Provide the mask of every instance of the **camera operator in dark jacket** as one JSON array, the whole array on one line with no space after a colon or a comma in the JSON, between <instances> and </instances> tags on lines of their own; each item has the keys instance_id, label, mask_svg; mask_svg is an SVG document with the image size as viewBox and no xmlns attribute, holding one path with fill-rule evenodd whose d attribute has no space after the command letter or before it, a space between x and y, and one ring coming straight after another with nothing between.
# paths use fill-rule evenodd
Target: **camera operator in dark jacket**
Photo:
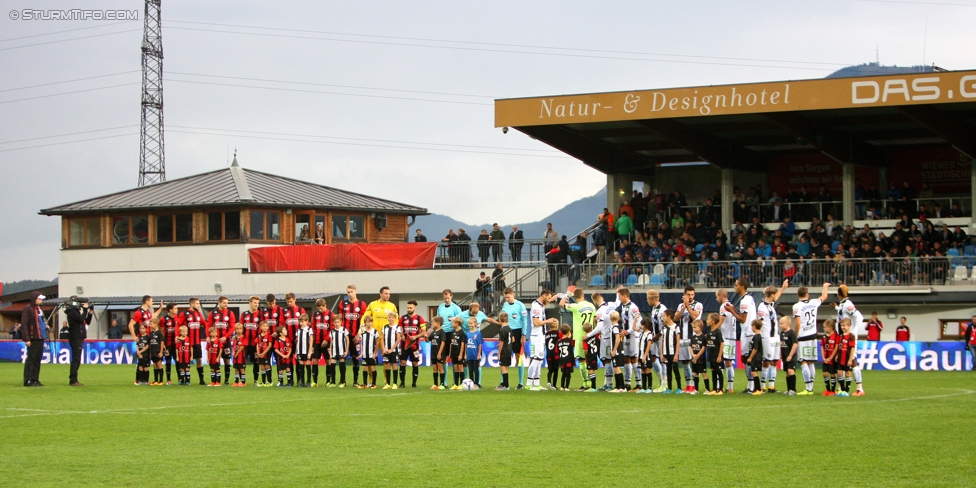
<instances>
[{"instance_id":1,"label":"camera operator in dark jacket","mask_svg":"<svg viewBox=\"0 0 976 488\"><path fill-rule=\"evenodd\" d=\"M47 326L44 320L41 304L46 297L35 291L31 295L31 299L27 307L23 308L21 319L23 339L27 348L27 353L24 364L24 387L43 386L39 381L39 373L43 352L43 345L47 335Z\"/></svg>"},{"instance_id":2,"label":"camera operator in dark jacket","mask_svg":"<svg viewBox=\"0 0 976 488\"><path fill-rule=\"evenodd\" d=\"M83 344L87 336L87 326L92 322L93 312L87 299L72 296L67 303L66 314L68 321L68 328L69 334L68 338L71 351L71 363L69 377L69 384L72 386L84 386L78 380L78 371L82 355Z\"/></svg>"}]
</instances>

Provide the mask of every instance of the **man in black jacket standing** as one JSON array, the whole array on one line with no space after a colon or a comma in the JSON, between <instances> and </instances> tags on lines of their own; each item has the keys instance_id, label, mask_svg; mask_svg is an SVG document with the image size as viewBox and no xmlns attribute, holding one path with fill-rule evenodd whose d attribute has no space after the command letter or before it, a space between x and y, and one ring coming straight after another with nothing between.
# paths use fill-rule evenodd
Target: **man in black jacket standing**
<instances>
[{"instance_id":1,"label":"man in black jacket standing","mask_svg":"<svg viewBox=\"0 0 976 488\"><path fill-rule=\"evenodd\" d=\"M21 322L23 330L23 339L27 348L27 353L24 365L24 386L43 386L39 381L39 373L43 352L44 341L47 336L47 326L44 320L41 304L46 297L35 291L31 295L30 303L22 310Z\"/></svg>"},{"instance_id":2,"label":"man in black jacket standing","mask_svg":"<svg viewBox=\"0 0 976 488\"><path fill-rule=\"evenodd\" d=\"M79 300L77 296L72 296L69 300L69 304L66 309L66 315L68 320L69 342L71 353L71 363L69 377L69 382L70 386L85 386L78 381L78 371L82 355L82 350L85 338L87 337L87 326L91 323L93 316L93 312L90 308L88 300L83 298Z\"/></svg>"}]
</instances>

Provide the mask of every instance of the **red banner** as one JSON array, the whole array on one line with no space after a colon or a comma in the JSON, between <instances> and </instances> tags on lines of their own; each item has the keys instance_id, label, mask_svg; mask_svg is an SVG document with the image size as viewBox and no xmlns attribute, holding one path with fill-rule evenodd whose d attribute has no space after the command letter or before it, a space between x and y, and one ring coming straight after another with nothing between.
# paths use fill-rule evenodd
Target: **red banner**
<instances>
[{"instance_id":1,"label":"red banner","mask_svg":"<svg viewBox=\"0 0 976 488\"><path fill-rule=\"evenodd\" d=\"M262 247L249 250L250 272L317 271L323 270L338 271L384 270L395 269L432 269L436 253L437 243L405 243L403 244L354 244L275 246Z\"/></svg>"}]
</instances>

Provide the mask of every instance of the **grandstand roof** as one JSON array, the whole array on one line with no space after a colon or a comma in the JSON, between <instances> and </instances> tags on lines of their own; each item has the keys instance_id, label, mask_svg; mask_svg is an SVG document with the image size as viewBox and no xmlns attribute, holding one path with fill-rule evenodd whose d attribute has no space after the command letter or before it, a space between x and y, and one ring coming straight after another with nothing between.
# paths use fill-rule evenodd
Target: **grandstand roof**
<instances>
[{"instance_id":1,"label":"grandstand roof","mask_svg":"<svg viewBox=\"0 0 976 488\"><path fill-rule=\"evenodd\" d=\"M79 213L214 206L292 207L398 213L413 215L427 215L426 209L285 177L238 167L236 156L231 167L147 186L51 208L39 211L43 215L58 215Z\"/></svg>"},{"instance_id":2,"label":"grandstand roof","mask_svg":"<svg viewBox=\"0 0 976 488\"><path fill-rule=\"evenodd\" d=\"M629 91L495 100L495 127L511 127L564 152L605 173L642 174L663 163L706 161L723 168L768 171L771 156L802 153L821 153L839 162L884 167L888 151L898 148L953 148L976 159L976 70L774 82Z\"/></svg>"}]
</instances>

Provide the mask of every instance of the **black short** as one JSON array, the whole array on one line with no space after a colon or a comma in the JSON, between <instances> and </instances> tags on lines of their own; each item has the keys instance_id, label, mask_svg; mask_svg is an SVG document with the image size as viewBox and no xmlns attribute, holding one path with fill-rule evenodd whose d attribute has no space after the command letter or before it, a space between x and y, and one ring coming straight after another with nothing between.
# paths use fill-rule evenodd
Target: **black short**
<instances>
[{"instance_id":1,"label":"black short","mask_svg":"<svg viewBox=\"0 0 976 488\"><path fill-rule=\"evenodd\" d=\"M557 358L547 358L547 366L549 370L559 369L560 365L560 360Z\"/></svg>"},{"instance_id":2,"label":"black short","mask_svg":"<svg viewBox=\"0 0 976 488\"><path fill-rule=\"evenodd\" d=\"M264 365L270 365L270 357L265 356L267 357L262 358L255 356L255 364Z\"/></svg>"},{"instance_id":3,"label":"black short","mask_svg":"<svg viewBox=\"0 0 976 488\"><path fill-rule=\"evenodd\" d=\"M393 365L397 365L399 362L399 355L396 351L383 355L383 359L384 363L387 363Z\"/></svg>"},{"instance_id":4,"label":"black short","mask_svg":"<svg viewBox=\"0 0 976 488\"><path fill-rule=\"evenodd\" d=\"M792 370L796 370L797 368L797 361L795 357L793 358L795 359L788 361L782 361L782 370L785 371Z\"/></svg>"},{"instance_id":5,"label":"black short","mask_svg":"<svg viewBox=\"0 0 976 488\"><path fill-rule=\"evenodd\" d=\"M245 346L245 358L253 364L258 364L256 360L256 346Z\"/></svg>"},{"instance_id":6,"label":"black short","mask_svg":"<svg viewBox=\"0 0 976 488\"><path fill-rule=\"evenodd\" d=\"M513 351L516 356L520 355L522 352L522 343L523 333L521 329L512 330L512 337Z\"/></svg>"},{"instance_id":7,"label":"black short","mask_svg":"<svg viewBox=\"0 0 976 488\"><path fill-rule=\"evenodd\" d=\"M694 373L702 374L706 372L706 362L703 360L699 360L701 361L692 362L691 366L693 374Z\"/></svg>"},{"instance_id":8,"label":"black short","mask_svg":"<svg viewBox=\"0 0 976 488\"><path fill-rule=\"evenodd\" d=\"M499 355L499 366L511 367L513 358L511 349L508 347L504 348Z\"/></svg>"},{"instance_id":9,"label":"black short","mask_svg":"<svg viewBox=\"0 0 976 488\"><path fill-rule=\"evenodd\" d=\"M464 359L462 358L460 353L459 353L455 355L452 354L450 357L452 365L464 365Z\"/></svg>"},{"instance_id":10,"label":"black short","mask_svg":"<svg viewBox=\"0 0 976 488\"><path fill-rule=\"evenodd\" d=\"M364 366L376 366L377 362L376 358L372 357L367 357L362 360L363 367Z\"/></svg>"},{"instance_id":11,"label":"black short","mask_svg":"<svg viewBox=\"0 0 976 488\"><path fill-rule=\"evenodd\" d=\"M837 365L836 363L832 363L828 364L823 362L822 367L822 371L823 373L832 374L836 374L837 370Z\"/></svg>"},{"instance_id":12,"label":"black short","mask_svg":"<svg viewBox=\"0 0 976 488\"><path fill-rule=\"evenodd\" d=\"M836 367L838 372L843 371L851 371L852 367L845 365L847 364L837 364Z\"/></svg>"},{"instance_id":13,"label":"black short","mask_svg":"<svg viewBox=\"0 0 976 488\"><path fill-rule=\"evenodd\" d=\"M188 369L189 365L189 363L183 363L177 362L176 365L177 370Z\"/></svg>"},{"instance_id":14,"label":"black short","mask_svg":"<svg viewBox=\"0 0 976 488\"><path fill-rule=\"evenodd\" d=\"M226 347L222 349L221 354L221 358L228 362L232 361L232 350L230 347Z\"/></svg>"},{"instance_id":15,"label":"black short","mask_svg":"<svg viewBox=\"0 0 976 488\"><path fill-rule=\"evenodd\" d=\"M586 356L585 361L587 370L596 370L598 367L598 358L596 354L591 354L589 352Z\"/></svg>"},{"instance_id":16,"label":"black short","mask_svg":"<svg viewBox=\"0 0 976 488\"><path fill-rule=\"evenodd\" d=\"M150 366L150 361L148 357L144 358L139 358L137 363L139 367L146 367Z\"/></svg>"},{"instance_id":17,"label":"black short","mask_svg":"<svg viewBox=\"0 0 976 488\"><path fill-rule=\"evenodd\" d=\"M193 358L194 360L198 360L202 359L203 355L202 354L202 349L200 344L196 344L192 346L193 352Z\"/></svg>"},{"instance_id":18,"label":"black short","mask_svg":"<svg viewBox=\"0 0 976 488\"><path fill-rule=\"evenodd\" d=\"M653 369L654 361L652 356L648 355L648 359L645 361L641 361L640 364L641 369Z\"/></svg>"},{"instance_id":19,"label":"black short","mask_svg":"<svg viewBox=\"0 0 976 488\"><path fill-rule=\"evenodd\" d=\"M311 359L316 360L316 361L324 357L327 360L329 360L329 348L322 348L320 344L313 344L311 356L310 355Z\"/></svg>"},{"instance_id":20,"label":"black short","mask_svg":"<svg viewBox=\"0 0 976 488\"><path fill-rule=\"evenodd\" d=\"M405 365L408 361L416 366L421 364L422 358L421 353L419 349L407 349L399 354L399 361Z\"/></svg>"},{"instance_id":21,"label":"black short","mask_svg":"<svg viewBox=\"0 0 976 488\"><path fill-rule=\"evenodd\" d=\"M613 357L613 367L618 368L624 367L625 363L627 365L625 356L622 354L618 354Z\"/></svg>"},{"instance_id":22,"label":"black short","mask_svg":"<svg viewBox=\"0 0 976 488\"><path fill-rule=\"evenodd\" d=\"M295 357L298 361L306 361L310 360L310 355L306 354L296 354Z\"/></svg>"},{"instance_id":23,"label":"black short","mask_svg":"<svg viewBox=\"0 0 976 488\"><path fill-rule=\"evenodd\" d=\"M160 356L161 350L159 347L154 348L150 347L149 353L149 357L152 362L155 362L162 361L162 357Z\"/></svg>"},{"instance_id":24,"label":"black short","mask_svg":"<svg viewBox=\"0 0 976 488\"><path fill-rule=\"evenodd\" d=\"M722 362L711 362L710 361L709 366L712 371L724 371L725 367L724 365L724 361L720 361Z\"/></svg>"},{"instance_id":25,"label":"black short","mask_svg":"<svg viewBox=\"0 0 976 488\"><path fill-rule=\"evenodd\" d=\"M757 359L754 359L749 365L753 372L760 372L762 369L762 362L763 362L761 358Z\"/></svg>"},{"instance_id":26,"label":"black short","mask_svg":"<svg viewBox=\"0 0 976 488\"><path fill-rule=\"evenodd\" d=\"M232 366L236 369L242 369L246 368L246 363L244 362L239 362L235 361Z\"/></svg>"},{"instance_id":27,"label":"black short","mask_svg":"<svg viewBox=\"0 0 976 488\"><path fill-rule=\"evenodd\" d=\"M436 350L431 349L431 363L432 365L436 364L440 364L444 362L442 356L441 358L438 354Z\"/></svg>"}]
</instances>

